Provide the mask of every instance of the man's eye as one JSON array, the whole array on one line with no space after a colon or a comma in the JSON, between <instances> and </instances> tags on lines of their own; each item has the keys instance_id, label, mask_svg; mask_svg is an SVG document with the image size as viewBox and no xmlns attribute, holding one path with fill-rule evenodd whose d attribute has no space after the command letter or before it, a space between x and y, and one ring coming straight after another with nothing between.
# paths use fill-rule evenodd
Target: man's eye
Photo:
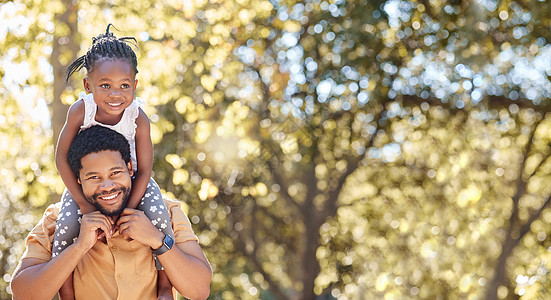
<instances>
[{"instance_id":1,"label":"man's eye","mask_svg":"<svg viewBox=\"0 0 551 300\"><path fill-rule=\"evenodd\" d=\"M101 87L106 89L110 88L110 85L108 84L101 84Z\"/></svg>"},{"instance_id":2,"label":"man's eye","mask_svg":"<svg viewBox=\"0 0 551 300\"><path fill-rule=\"evenodd\" d=\"M118 175L123 172L120 171L115 171L111 174L114 175Z\"/></svg>"},{"instance_id":3,"label":"man's eye","mask_svg":"<svg viewBox=\"0 0 551 300\"><path fill-rule=\"evenodd\" d=\"M91 180L95 180L99 179L99 176L92 176L87 179Z\"/></svg>"}]
</instances>

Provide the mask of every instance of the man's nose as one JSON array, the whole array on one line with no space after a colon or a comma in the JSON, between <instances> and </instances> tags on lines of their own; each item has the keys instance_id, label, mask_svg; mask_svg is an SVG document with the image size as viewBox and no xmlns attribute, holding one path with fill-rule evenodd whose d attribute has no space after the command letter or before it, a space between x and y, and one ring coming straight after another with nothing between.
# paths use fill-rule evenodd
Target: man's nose
<instances>
[{"instance_id":1,"label":"man's nose","mask_svg":"<svg viewBox=\"0 0 551 300\"><path fill-rule=\"evenodd\" d=\"M100 188L105 190L109 190L115 187L115 183L111 180L107 179L101 183Z\"/></svg>"}]
</instances>

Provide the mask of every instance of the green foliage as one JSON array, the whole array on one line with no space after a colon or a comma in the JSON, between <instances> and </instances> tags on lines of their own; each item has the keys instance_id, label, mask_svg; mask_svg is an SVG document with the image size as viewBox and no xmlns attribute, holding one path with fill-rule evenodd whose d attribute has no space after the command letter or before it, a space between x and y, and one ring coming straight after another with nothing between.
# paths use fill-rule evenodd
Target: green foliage
<instances>
[{"instance_id":1,"label":"green foliage","mask_svg":"<svg viewBox=\"0 0 551 300\"><path fill-rule=\"evenodd\" d=\"M56 192L55 187L59 185L58 175L51 161L53 148L50 139L40 123L33 119L33 104L21 102L14 99L11 93L20 93L20 97L28 97L27 93L33 93L25 88L18 90L8 83L3 92L0 108L3 113L0 117L0 159L3 163L0 167L0 176L2 183L0 190L0 248L0 262L2 278L1 283L0 298L4 299L11 298L7 286L14 268L19 258L25 249L25 238L41 214L50 195Z\"/></svg>"}]
</instances>

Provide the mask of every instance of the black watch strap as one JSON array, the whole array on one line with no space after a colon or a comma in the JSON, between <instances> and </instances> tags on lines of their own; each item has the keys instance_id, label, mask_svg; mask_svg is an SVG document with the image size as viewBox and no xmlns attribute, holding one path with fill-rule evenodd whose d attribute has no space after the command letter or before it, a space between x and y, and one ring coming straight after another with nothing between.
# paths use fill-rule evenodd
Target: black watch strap
<instances>
[{"instance_id":1,"label":"black watch strap","mask_svg":"<svg viewBox=\"0 0 551 300\"><path fill-rule=\"evenodd\" d=\"M158 255L159 255L163 254L169 250L173 247L174 242L173 238L169 235L165 234L164 238L163 239L162 245L160 248L156 249L152 249L153 254Z\"/></svg>"}]
</instances>

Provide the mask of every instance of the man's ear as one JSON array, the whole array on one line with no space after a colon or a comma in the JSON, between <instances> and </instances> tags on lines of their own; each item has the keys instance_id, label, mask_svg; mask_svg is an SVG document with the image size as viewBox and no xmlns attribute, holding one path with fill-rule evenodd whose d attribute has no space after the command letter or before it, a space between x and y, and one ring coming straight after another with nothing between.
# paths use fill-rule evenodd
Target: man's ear
<instances>
[{"instance_id":1,"label":"man's ear","mask_svg":"<svg viewBox=\"0 0 551 300\"><path fill-rule=\"evenodd\" d=\"M80 179L81 178L77 177L77 182L78 184L82 184Z\"/></svg>"},{"instance_id":2,"label":"man's ear","mask_svg":"<svg viewBox=\"0 0 551 300\"><path fill-rule=\"evenodd\" d=\"M88 93L92 93L92 88L91 90L90 82L87 77L84 77L83 80L83 84L86 92Z\"/></svg>"},{"instance_id":3,"label":"man's ear","mask_svg":"<svg viewBox=\"0 0 551 300\"><path fill-rule=\"evenodd\" d=\"M132 160L130 160L127 164L127 165L129 172L130 176L132 177L134 175L134 171L132 167Z\"/></svg>"}]
</instances>

